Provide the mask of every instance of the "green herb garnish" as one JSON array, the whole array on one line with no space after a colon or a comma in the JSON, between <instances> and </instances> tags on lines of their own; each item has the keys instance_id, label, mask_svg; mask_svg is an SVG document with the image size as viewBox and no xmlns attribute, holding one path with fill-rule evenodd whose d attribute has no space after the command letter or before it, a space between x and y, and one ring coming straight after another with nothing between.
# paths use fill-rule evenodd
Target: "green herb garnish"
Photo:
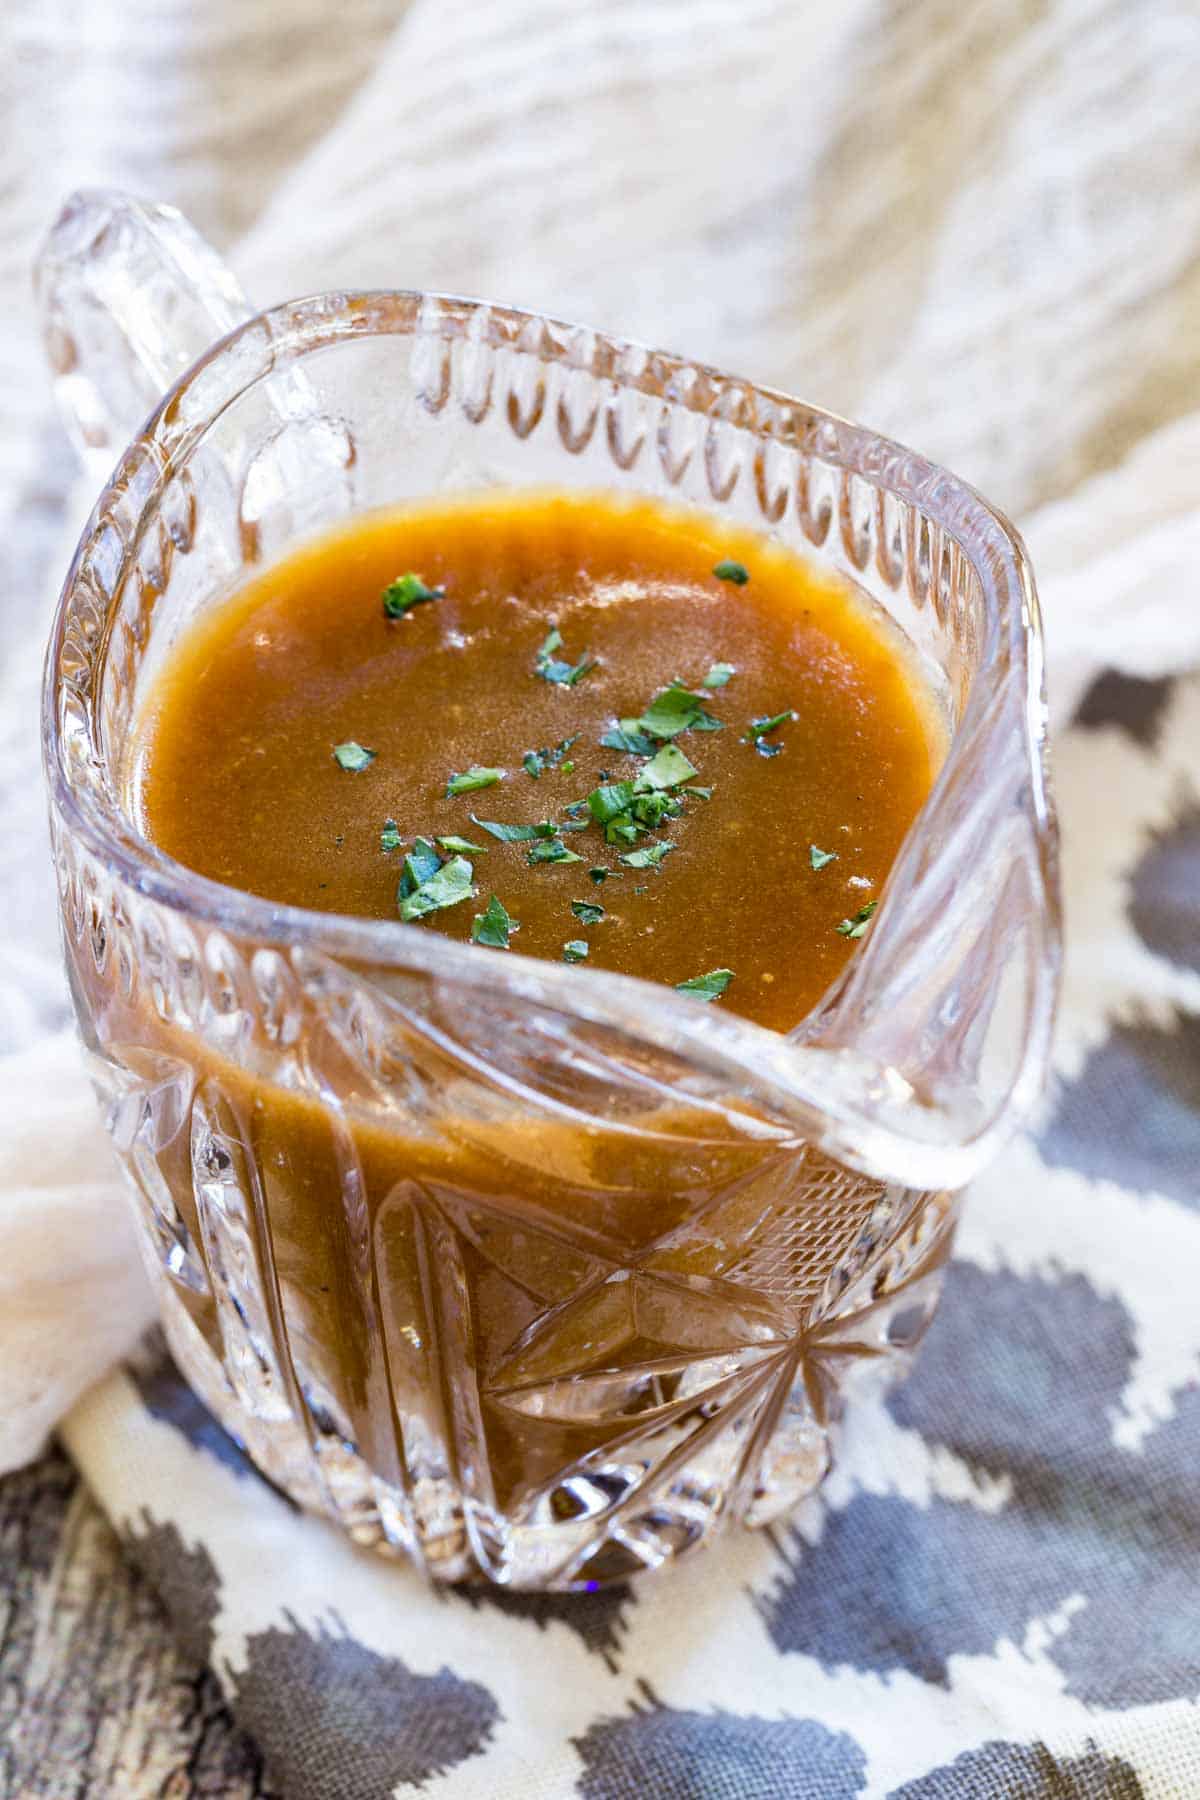
<instances>
[{"instance_id":1,"label":"green herb garnish","mask_svg":"<svg viewBox=\"0 0 1200 1800\"><path fill-rule=\"evenodd\" d=\"M694 785L690 785L685 790L687 793L692 794L706 801L710 800L714 791L713 787Z\"/></svg>"},{"instance_id":2,"label":"green herb garnish","mask_svg":"<svg viewBox=\"0 0 1200 1800\"><path fill-rule=\"evenodd\" d=\"M399 888L399 898L404 899L411 895L427 880L439 871L441 864L433 843L422 836L415 840L412 851L404 858Z\"/></svg>"},{"instance_id":3,"label":"green herb garnish","mask_svg":"<svg viewBox=\"0 0 1200 1800\"><path fill-rule=\"evenodd\" d=\"M527 861L529 865L572 863L582 862L582 858L567 848L560 838L555 837L549 840L536 843L532 846L527 855Z\"/></svg>"},{"instance_id":4,"label":"green herb garnish","mask_svg":"<svg viewBox=\"0 0 1200 1800\"><path fill-rule=\"evenodd\" d=\"M635 797L631 810L633 820L644 830L657 828L665 818L677 816L682 810L683 803L678 796L660 791L639 794Z\"/></svg>"},{"instance_id":5,"label":"green herb garnish","mask_svg":"<svg viewBox=\"0 0 1200 1800\"><path fill-rule=\"evenodd\" d=\"M474 895L472 863L461 857L454 857L451 861L441 866L407 896L398 896L400 917L404 922L412 922L434 911L454 906Z\"/></svg>"},{"instance_id":6,"label":"green herb garnish","mask_svg":"<svg viewBox=\"0 0 1200 1800\"><path fill-rule=\"evenodd\" d=\"M360 772L369 766L376 758L377 751L363 746L354 741L348 741L334 746L332 753L334 758L342 769L351 772Z\"/></svg>"},{"instance_id":7,"label":"green herb garnish","mask_svg":"<svg viewBox=\"0 0 1200 1800\"><path fill-rule=\"evenodd\" d=\"M744 565L734 559L724 559L716 564L713 568L712 573L718 579L732 583L739 586L744 586L750 579L749 571Z\"/></svg>"},{"instance_id":8,"label":"green herb garnish","mask_svg":"<svg viewBox=\"0 0 1200 1800\"><path fill-rule=\"evenodd\" d=\"M452 773L447 782L446 797L453 797L469 792L487 788L501 781L505 773L503 769L474 765L464 774Z\"/></svg>"},{"instance_id":9,"label":"green herb garnish","mask_svg":"<svg viewBox=\"0 0 1200 1800\"><path fill-rule=\"evenodd\" d=\"M380 848L382 853L387 854L401 847L403 841L395 821L388 817L380 834Z\"/></svg>"},{"instance_id":10,"label":"green herb garnish","mask_svg":"<svg viewBox=\"0 0 1200 1800\"><path fill-rule=\"evenodd\" d=\"M605 824L627 811L634 798L635 788L632 780L597 786L587 797L587 804L592 817L597 823Z\"/></svg>"},{"instance_id":11,"label":"green herb garnish","mask_svg":"<svg viewBox=\"0 0 1200 1800\"><path fill-rule=\"evenodd\" d=\"M600 922L605 916L605 908L598 904L586 901L572 900L570 904L572 913L586 926Z\"/></svg>"},{"instance_id":12,"label":"green herb garnish","mask_svg":"<svg viewBox=\"0 0 1200 1800\"><path fill-rule=\"evenodd\" d=\"M736 672L735 666L725 662L719 662L712 665L703 679L702 685L705 689L713 690L725 687Z\"/></svg>"},{"instance_id":13,"label":"green herb garnish","mask_svg":"<svg viewBox=\"0 0 1200 1800\"><path fill-rule=\"evenodd\" d=\"M519 929L519 923L511 917L496 895L492 894L485 912L474 917L471 935L472 941L483 946L508 949L510 935Z\"/></svg>"},{"instance_id":14,"label":"green herb garnish","mask_svg":"<svg viewBox=\"0 0 1200 1800\"><path fill-rule=\"evenodd\" d=\"M548 821L532 825L507 824L483 819L471 813L472 822L501 842L527 842L540 838L550 838L556 835L557 827Z\"/></svg>"},{"instance_id":15,"label":"green herb garnish","mask_svg":"<svg viewBox=\"0 0 1200 1800\"><path fill-rule=\"evenodd\" d=\"M523 766L532 779L538 780L547 767L556 767L561 765L564 773L572 773L574 766L573 762L564 762L563 758L570 749L580 738L578 733L561 740L554 748L543 747L539 750L528 750L522 758Z\"/></svg>"},{"instance_id":16,"label":"green herb garnish","mask_svg":"<svg viewBox=\"0 0 1200 1800\"><path fill-rule=\"evenodd\" d=\"M838 859L837 853L824 852L813 843L810 847L810 863L812 870L819 871L833 861Z\"/></svg>"},{"instance_id":17,"label":"green herb garnish","mask_svg":"<svg viewBox=\"0 0 1200 1800\"><path fill-rule=\"evenodd\" d=\"M861 938L865 933L871 918L878 904L876 900L868 901L852 918L843 919L836 929L838 933L852 939Z\"/></svg>"},{"instance_id":18,"label":"green herb garnish","mask_svg":"<svg viewBox=\"0 0 1200 1800\"><path fill-rule=\"evenodd\" d=\"M436 840L439 847L448 852L458 854L487 854L487 847L476 844L460 836L454 835L438 836Z\"/></svg>"},{"instance_id":19,"label":"green herb garnish","mask_svg":"<svg viewBox=\"0 0 1200 1800\"><path fill-rule=\"evenodd\" d=\"M795 720L798 716L794 710L787 709L775 715L761 717L752 721L740 741L752 742L786 722Z\"/></svg>"},{"instance_id":20,"label":"green herb garnish","mask_svg":"<svg viewBox=\"0 0 1200 1800\"><path fill-rule=\"evenodd\" d=\"M619 721L622 730L639 730L656 739L668 741L688 729L718 730L723 727L720 721L707 712L703 700L678 681L674 681L657 695L639 719Z\"/></svg>"},{"instance_id":21,"label":"green herb garnish","mask_svg":"<svg viewBox=\"0 0 1200 1800\"><path fill-rule=\"evenodd\" d=\"M636 868L657 868L666 856L677 847L671 840L663 840L651 845L647 845L629 853L621 855L620 860L628 866Z\"/></svg>"},{"instance_id":22,"label":"green herb garnish","mask_svg":"<svg viewBox=\"0 0 1200 1800\"><path fill-rule=\"evenodd\" d=\"M397 578L383 590L382 599L383 611L388 618L399 618L417 605L438 600L445 595L445 587L429 587L418 574L410 572Z\"/></svg>"},{"instance_id":23,"label":"green herb garnish","mask_svg":"<svg viewBox=\"0 0 1200 1800\"><path fill-rule=\"evenodd\" d=\"M630 754L646 756L654 755L655 741L636 728L637 721L627 720L605 732L600 741L601 746L613 748Z\"/></svg>"},{"instance_id":24,"label":"green herb garnish","mask_svg":"<svg viewBox=\"0 0 1200 1800\"><path fill-rule=\"evenodd\" d=\"M597 865L589 868L589 876L593 883L599 885L609 878L610 874L618 874L620 871L611 871L605 867Z\"/></svg>"},{"instance_id":25,"label":"green herb garnish","mask_svg":"<svg viewBox=\"0 0 1200 1800\"><path fill-rule=\"evenodd\" d=\"M675 744L669 742L664 744L638 774L635 785L637 791L664 790L680 785L696 775L697 771L684 754Z\"/></svg>"},{"instance_id":26,"label":"green herb garnish","mask_svg":"<svg viewBox=\"0 0 1200 1800\"><path fill-rule=\"evenodd\" d=\"M552 627L535 657L535 673L543 679L557 685L574 686L598 665L597 660L585 654L576 665L569 664L555 657L554 653L562 647L562 637L556 626Z\"/></svg>"},{"instance_id":27,"label":"green herb garnish","mask_svg":"<svg viewBox=\"0 0 1200 1800\"><path fill-rule=\"evenodd\" d=\"M710 1002L721 997L734 977L734 972L726 968L719 968L697 977L675 984L677 992L691 995L705 1002Z\"/></svg>"},{"instance_id":28,"label":"green herb garnish","mask_svg":"<svg viewBox=\"0 0 1200 1800\"><path fill-rule=\"evenodd\" d=\"M562 958L565 962L573 964L583 961L588 957L589 947L586 941L581 939L567 941L563 946Z\"/></svg>"},{"instance_id":29,"label":"green herb garnish","mask_svg":"<svg viewBox=\"0 0 1200 1800\"><path fill-rule=\"evenodd\" d=\"M753 744L758 753L766 757L772 757L781 753L783 745L764 742L766 735L785 723L797 720L798 714L792 709L787 709L775 715L752 720L746 732L742 734L739 741Z\"/></svg>"}]
</instances>

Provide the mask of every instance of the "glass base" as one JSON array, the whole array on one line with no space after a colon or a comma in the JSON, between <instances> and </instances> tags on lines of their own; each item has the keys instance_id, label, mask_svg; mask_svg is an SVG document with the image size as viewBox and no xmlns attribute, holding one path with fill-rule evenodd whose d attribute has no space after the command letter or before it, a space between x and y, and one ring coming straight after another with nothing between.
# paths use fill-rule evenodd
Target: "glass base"
<instances>
[{"instance_id":1,"label":"glass base","mask_svg":"<svg viewBox=\"0 0 1200 1800\"><path fill-rule=\"evenodd\" d=\"M223 1327L223 1359L196 1323L195 1291L177 1259L152 1257L167 1340L182 1373L212 1413L266 1476L301 1507L328 1517L361 1546L407 1558L438 1582L486 1581L510 1588L585 1592L663 1566L710 1543L731 1522L757 1528L778 1519L816 1489L830 1468L844 1405L901 1377L934 1312L956 1221L956 1199L938 1194L877 1205L848 1258L834 1271L808 1325L787 1344L693 1359L675 1370L615 1369L586 1403L601 1442L502 1509L477 1497L487 1470L461 1473L463 1448L422 1437L416 1419L403 1420L404 1396L392 1394L401 1439L411 1451L407 1484L385 1480L337 1427L296 1361L297 1397L253 1340L252 1322L263 1301L226 1267L212 1291ZM136 1183L146 1247L163 1235L144 1187Z\"/></svg>"}]
</instances>

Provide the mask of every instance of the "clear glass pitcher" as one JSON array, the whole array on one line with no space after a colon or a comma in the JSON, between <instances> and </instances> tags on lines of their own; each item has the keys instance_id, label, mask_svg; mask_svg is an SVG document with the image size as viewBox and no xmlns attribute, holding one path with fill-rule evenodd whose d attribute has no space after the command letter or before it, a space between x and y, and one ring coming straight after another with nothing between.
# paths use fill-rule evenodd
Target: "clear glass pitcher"
<instances>
[{"instance_id":1,"label":"clear glass pitcher","mask_svg":"<svg viewBox=\"0 0 1200 1800\"><path fill-rule=\"evenodd\" d=\"M219 1419L276 1484L365 1543L406 1553L435 1577L576 1590L668 1562L733 1522L767 1523L821 1481L846 1399L901 1372L932 1315L961 1189L1035 1101L1046 1063L1059 963L1056 834L1047 786L1039 611L1025 551L1012 527L967 486L915 453L787 396L587 329L479 302L403 291L326 293L254 314L218 258L175 211L104 193L76 195L50 234L37 274L48 352L78 447L110 474L66 579L49 649L43 726L66 955L80 1025L178 1364ZM419 927L335 917L276 905L192 874L140 837L125 808L124 757L137 704L172 639L256 566L354 513L434 493L518 485L631 490L685 501L757 527L858 584L914 642L953 726L948 761L887 882L873 926L822 1003L787 1037L629 977L477 951Z\"/></svg>"}]
</instances>

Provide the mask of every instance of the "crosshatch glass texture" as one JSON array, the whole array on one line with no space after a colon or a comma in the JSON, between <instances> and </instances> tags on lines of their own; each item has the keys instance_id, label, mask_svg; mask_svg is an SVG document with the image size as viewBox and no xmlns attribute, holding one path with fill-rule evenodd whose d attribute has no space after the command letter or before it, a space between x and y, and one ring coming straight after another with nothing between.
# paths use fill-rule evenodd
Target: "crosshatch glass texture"
<instances>
[{"instance_id":1,"label":"crosshatch glass texture","mask_svg":"<svg viewBox=\"0 0 1200 1800\"><path fill-rule=\"evenodd\" d=\"M68 573L50 647L43 723L66 957L79 1024L177 1360L203 1399L275 1483L364 1543L407 1554L441 1581L480 1576L515 1587L583 1588L666 1563L735 1522L765 1524L812 1491L828 1468L846 1401L903 1371L930 1318L951 1239L958 1192L1035 1100L1045 1065L1058 969L1057 843L1046 782L1038 604L1020 540L975 493L918 455L784 395L586 329L467 300L402 292L325 294L252 315L226 270L176 213L103 194L76 197L52 234L40 268L40 298L61 398L83 452L108 458L128 439ZM285 909L192 875L141 839L122 806L122 754L140 697L178 633L257 565L355 512L444 491L545 484L656 494L752 524L859 584L914 641L954 726L948 762L891 875L871 930L826 999L787 1038L631 978L477 951L422 930Z\"/></svg>"}]
</instances>

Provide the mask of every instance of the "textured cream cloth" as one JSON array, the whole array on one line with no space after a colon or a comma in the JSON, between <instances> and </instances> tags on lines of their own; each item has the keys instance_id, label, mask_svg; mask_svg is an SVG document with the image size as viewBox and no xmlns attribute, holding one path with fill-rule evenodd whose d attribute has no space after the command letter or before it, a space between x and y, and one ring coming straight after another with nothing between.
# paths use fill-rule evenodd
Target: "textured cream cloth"
<instances>
[{"instance_id":1,"label":"textured cream cloth","mask_svg":"<svg viewBox=\"0 0 1200 1800\"><path fill-rule=\"evenodd\" d=\"M36 757L36 679L51 590L64 563L70 457L53 422L28 297L28 268L40 235L70 187L107 181L176 202L227 248L250 294L264 302L331 283L433 286L515 300L710 358L880 426L951 464L1024 522L1048 613L1053 705L1060 721L1104 664L1152 675L1200 661L1200 160L1200 18L1192 5L1113 0L838 6L779 0L413 0L339 0L335 28L322 0L162 0L152 9L7 0L0 25L0 807L6 933L0 955L0 1283L0 1471L33 1453L46 1429L140 1332L148 1311L111 1165L70 1042L49 1035L65 1021Z\"/></svg>"}]
</instances>

